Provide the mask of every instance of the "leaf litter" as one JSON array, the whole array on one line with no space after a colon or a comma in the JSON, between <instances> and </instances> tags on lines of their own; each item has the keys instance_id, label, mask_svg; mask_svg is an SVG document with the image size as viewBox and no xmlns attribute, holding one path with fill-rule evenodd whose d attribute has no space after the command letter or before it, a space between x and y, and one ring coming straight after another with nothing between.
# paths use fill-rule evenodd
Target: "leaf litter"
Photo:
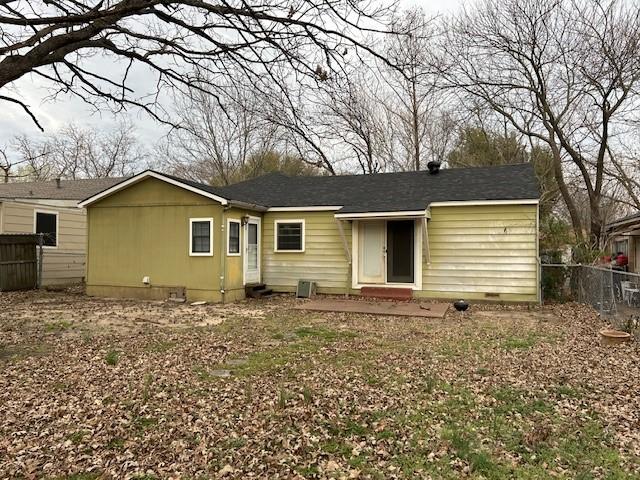
<instances>
[{"instance_id":1,"label":"leaf litter","mask_svg":"<svg viewBox=\"0 0 640 480\"><path fill-rule=\"evenodd\" d=\"M443 320L409 319L338 313L307 313L291 309L297 300L284 296L225 305L191 305L91 298L66 292L27 292L0 294L0 478L596 478L636 478L640 473L640 353L636 343L613 348L600 346L597 333L605 325L592 309L575 303L537 308L475 306L463 317L452 312Z\"/></svg>"}]
</instances>

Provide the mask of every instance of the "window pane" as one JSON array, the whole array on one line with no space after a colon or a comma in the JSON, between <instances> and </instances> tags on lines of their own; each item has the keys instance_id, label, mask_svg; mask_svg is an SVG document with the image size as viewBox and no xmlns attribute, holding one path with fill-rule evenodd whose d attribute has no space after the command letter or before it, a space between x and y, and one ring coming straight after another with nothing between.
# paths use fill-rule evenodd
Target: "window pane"
<instances>
[{"instance_id":1,"label":"window pane","mask_svg":"<svg viewBox=\"0 0 640 480\"><path fill-rule=\"evenodd\" d=\"M249 223L248 226L248 243L251 245L257 245L257 224L253 223Z\"/></svg>"},{"instance_id":2,"label":"window pane","mask_svg":"<svg viewBox=\"0 0 640 480\"><path fill-rule=\"evenodd\" d=\"M197 221L192 223L192 253L211 253L210 248L210 243L211 225L209 221Z\"/></svg>"},{"instance_id":3,"label":"window pane","mask_svg":"<svg viewBox=\"0 0 640 480\"><path fill-rule=\"evenodd\" d=\"M229 253L240 253L240 224L237 222L230 222L229 226L229 230L228 249Z\"/></svg>"},{"instance_id":4,"label":"window pane","mask_svg":"<svg viewBox=\"0 0 640 480\"><path fill-rule=\"evenodd\" d=\"M302 223L279 223L277 226L277 250L302 250Z\"/></svg>"},{"instance_id":5,"label":"window pane","mask_svg":"<svg viewBox=\"0 0 640 480\"><path fill-rule=\"evenodd\" d=\"M628 244L628 240L624 239L626 240L616 241L614 244L614 249L613 254L622 253L626 256L628 256L628 250L629 252Z\"/></svg>"},{"instance_id":6,"label":"window pane","mask_svg":"<svg viewBox=\"0 0 640 480\"><path fill-rule=\"evenodd\" d=\"M46 246L57 246L56 226L57 220L57 215L53 214L45 213L36 213L36 233L40 233L44 234L43 239L43 244Z\"/></svg>"}]
</instances>

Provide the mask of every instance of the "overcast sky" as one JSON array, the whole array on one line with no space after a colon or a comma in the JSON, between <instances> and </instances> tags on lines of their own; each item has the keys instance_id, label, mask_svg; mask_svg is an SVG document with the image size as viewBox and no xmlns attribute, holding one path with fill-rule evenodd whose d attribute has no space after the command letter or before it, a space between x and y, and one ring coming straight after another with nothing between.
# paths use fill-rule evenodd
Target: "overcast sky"
<instances>
[{"instance_id":1,"label":"overcast sky","mask_svg":"<svg viewBox=\"0 0 640 480\"><path fill-rule=\"evenodd\" d=\"M47 100L46 97L50 94L44 82L34 77L27 76L20 79L15 85L12 94L24 100L33 110L46 132L52 132L68 123L73 122L80 126L90 126L98 128L110 128L124 115L136 126L136 130L142 143L148 145L153 145L157 139L165 134L165 129L156 123L143 113L135 110L118 116L114 115L107 110L97 112L78 99L66 95L60 96L55 100ZM29 117L18 107L2 102L0 106L0 147L11 143L13 137L20 134L38 135L39 131ZM465 0L401 0L401 4L407 7L420 4L428 14L446 13L453 11L463 4ZM143 69L133 74L132 85L140 85L143 89L148 83L148 74ZM109 65L107 60L105 68Z\"/></svg>"}]
</instances>

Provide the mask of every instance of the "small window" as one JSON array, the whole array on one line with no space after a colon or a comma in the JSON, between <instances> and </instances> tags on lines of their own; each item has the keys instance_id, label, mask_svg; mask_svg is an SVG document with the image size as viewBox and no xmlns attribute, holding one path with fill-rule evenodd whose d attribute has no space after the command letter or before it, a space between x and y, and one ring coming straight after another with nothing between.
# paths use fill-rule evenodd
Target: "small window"
<instances>
[{"instance_id":1,"label":"small window","mask_svg":"<svg viewBox=\"0 0 640 480\"><path fill-rule=\"evenodd\" d=\"M614 254L621 253L626 256L628 256L628 241L629 240L625 239L623 240L619 240L615 241L614 246Z\"/></svg>"},{"instance_id":2,"label":"small window","mask_svg":"<svg viewBox=\"0 0 640 480\"><path fill-rule=\"evenodd\" d=\"M58 212L39 212L35 211L35 233L39 234L43 234L43 245L47 247L57 247L58 245L57 233L58 219Z\"/></svg>"},{"instance_id":3,"label":"small window","mask_svg":"<svg viewBox=\"0 0 640 480\"><path fill-rule=\"evenodd\" d=\"M292 220L290 221L275 221L275 230L276 236L275 243L277 252L304 252L304 220Z\"/></svg>"},{"instance_id":4,"label":"small window","mask_svg":"<svg viewBox=\"0 0 640 480\"><path fill-rule=\"evenodd\" d=\"M213 234L212 229L213 223L213 219L209 218L192 218L190 221L190 247L189 254L192 256L212 256L213 254L212 246Z\"/></svg>"},{"instance_id":5,"label":"small window","mask_svg":"<svg viewBox=\"0 0 640 480\"><path fill-rule=\"evenodd\" d=\"M236 220L228 220L228 235L227 254L231 256L235 256L240 255L240 222Z\"/></svg>"}]
</instances>

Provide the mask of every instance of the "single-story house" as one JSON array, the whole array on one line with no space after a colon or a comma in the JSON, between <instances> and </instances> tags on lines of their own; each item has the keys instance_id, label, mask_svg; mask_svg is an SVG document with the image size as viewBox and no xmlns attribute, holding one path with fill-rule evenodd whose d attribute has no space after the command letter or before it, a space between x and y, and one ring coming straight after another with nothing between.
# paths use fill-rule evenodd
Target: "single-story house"
<instances>
[{"instance_id":1,"label":"single-story house","mask_svg":"<svg viewBox=\"0 0 640 480\"><path fill-rule=\"evenodd\" d=\"M84 200L79 205L87 209L88 231L87 291L89 295L162 299L185 291L187 300L230 301L245 297L245 286L260 283L277 292L294 292L300 279L316 282L319 294L360 294L371 288L404 289L416 297L526 302L539 302L538 213L539 193L532 165L518 165L363 175L291 177L276 172L226 187L215 187L147 170Z\"/></svg>"},{"instance_id":2,"label":"single-story house","mask_svg":"<svg viewBox=\"0 0 640 480\"><path fill-rule=\"evenodd\" d=\"M121 182L123 178L104 178L80 180L56 180L41 182L20 182L0 184L0 234L20 234L43 233L43 266L42 285L69 284L82 282L84 278L86 253L86 221L85 210L77 208L78 201Z\"/></svg>"},{"instance_id":3,"label":"single-story house","mask_svg":"<svg viewBox=\"0 0 640 480\"><path fill-rule=\"evenodd\" d=\"M606 244L606 253L617 253L621 252L629 258L628 270L631 272L640 272L640 213L635 213L610 222L605 226Z\"/></svg>"}]
</instances>

